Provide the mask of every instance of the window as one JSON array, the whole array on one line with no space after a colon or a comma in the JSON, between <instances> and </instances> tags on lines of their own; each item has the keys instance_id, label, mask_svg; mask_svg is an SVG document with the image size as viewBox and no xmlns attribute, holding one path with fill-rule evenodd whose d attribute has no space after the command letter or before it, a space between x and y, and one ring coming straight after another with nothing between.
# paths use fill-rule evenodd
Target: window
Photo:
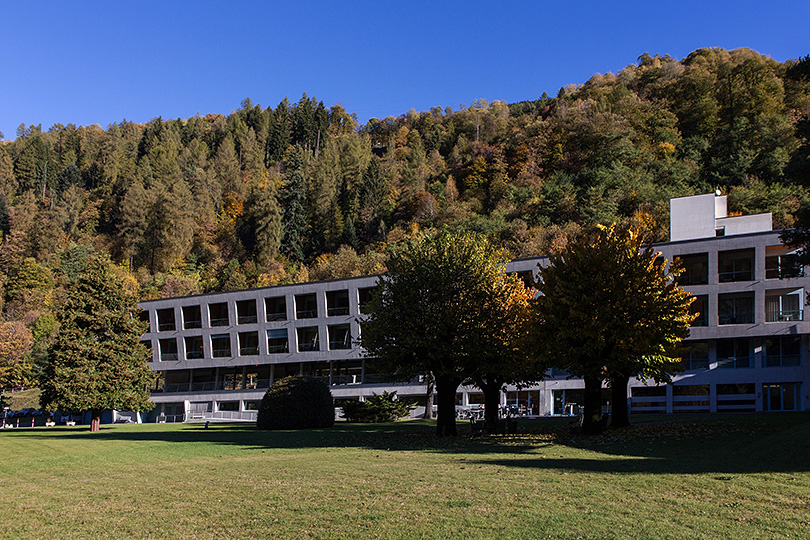
<instances>
[{"instance_id":1,"label":"window","mask_svg":"<svg viewBox=\"0 0 810 540\"><path fill-rule=\"evenodd\" d=\"M696 342L687 342L688 349L683 356L683 366L686 371L705 370L709 368L709 348L707 342L698 341Z\"/></svg>"},{"instance_id":2,"label":"window","mask_svg":"<svg viewBox=\"0 0 810 540\"><path fill-rule=\"evenodd\" d=\"M216 358L231 357L231 349L230 334L215 334L211 336L212 352L212 356Z\"/></svg>"},{"instance_id":3,"label":"window","mask_svg":"<svg viewBox=\"0 0 810 540\"><path fill-rule=\"evenodd\" d=\"M362 375L363 371L362 360L348 360L350 361L333 362L332 377L332 385L343 385L360 384L362 381Z\"/></svg>"},{"instance_id":4,"label":"window","mask_svg":"<svg viewBox=\"0 0 810 540\"><path fill-rule=\"evenodd\" d=\"M717 363L717 368L748 368L752 367L752 359L748 339L743 338L739 339L734 339L718 340L716 345Z\"/></svg>"},{"instance_id":5,"label":"window","mask_svg":"<svg viewBox=\"0 0 810 540\"><path fill-rule=\"evenodd\" d=\"M196 370L193 370L192 377L191 391L211 391L216 389L215 370L211 369L200 369Z\"/></svg>"},{"instance_id":6,"label":"window","mask_svg":"<svg viewBox=\"0 0 810 540\"><path fill-rule=\"evenodd\" d=\"M237 324L241 325L244 324L253 324L257 323L257 309L255 300L236 301L237 320Z\"/></svg>"},{"instance_id":7,"label":"window","mask_svg":"<svg viewBox=\"0 0 810 540\"><path fill-rule=\"evenodd\" d=\"M239 401L217 401L217 411L239 411Z\"/></svg>"},{"instance_id":8,"label":"window","mask_svg":"<svg viewBox=\"0 0 810 540\"><path fill-rule=\"evenodd\" d=\"M754 279L754 265L755 253L754 249L744 249L746 250L724 251L720 252L718 256L719 268L719 280L721 283L726 282L751 281Z\"/></svg>"},{"instance_id":9,"label":"window","mask_svg":"<svg viewBox=\"0 0 810 540\"><path fill-rule=\"evenodd\" d=\"M268 388L270 384L270 366L262 366L248 367L245 376L245 382L244 389L251 389Z\"/></svg>"},{"instance_id":10,"label":"window","mask_svg":"<svg viewBox=\"0 0 810 540\"><path fill-rule=\"evenodd\" d=\"M159 339L160 359L162 361L174 361L178 360L178 354L177 343L176 339L173 338L169 339Z\"/></svg>"},{"instance_id":11,"label":"window","mask_svg":"<svg viewBox=\"0 0 810 540\"><path fill-rule=\"evenodd\" d=\"M692 321L691 326L695 327L700 326L708 326L708 295L696 295L690 307L690 314L698 316Z\"/></svg>"},{"instance_id":12,"label":"window","mask_svg":"<svg viewBox=\"0 0 810 540\"><path fill-rule=\"evenodd\" d=\"M219 389L226 390L238 390L242 389L243 369L241 368L220 368L219 373L220 379Z\"/></svg>"},{"instance_id":13,"label":"window","mask_svg":"<svg viewBox=\"0 0 810 540\"><path fill-rule=\"evenodd\" d=\"M202 324L201 309L199 305L195 305L191 306L182 306L183 325L184 329L197 329L202 328Z\"/></svg>"},{"instance_id":14,"label":"window","mask_svg":"<svg viewBox=\"0 0 810 540\"><path fill-rule=\"evenodd\" d=\"M267 331L267 336L268 354L272 354L285 353L289 352L287 329L271 329Z\"/></svg>"},{"instance_id":15,"label":"window","mask_svg":"<svg viewBox=\"0 0 810 540\"><path fill-rule=\"evenodd\" d=\"M287 320L286 305L286 298L282 296L278 297L265 298L266 322L281 321Z\"/></svg>"},{"instance_id":16,"label":"window","mask_svg":"<svg viewBox=\"0 0 810 540\"><path fill-rule=\"evenodd\" d=\"M184 337L185 347L186 360L199 359L204 358L203 340L203 336L188 336Z\"/></svg>"},{"instance_id":17,"label":"window","mask_svg":"<svg viewBox=\"0 0 810 540\"><path fill-rule=\"evenodd\" d=\"M152 332L151 324L148 310L141 310L138 314L138 319L143 322L147 323L147 328L146 332Z\"/></svg>"},{"instance_id":18,"label":"window","mask_svg":"<svg viewBox=\"0 0 810 540\"><path fill-rule=\"evenodd\" d=\"M763 384L763 401L765 410L770 411L793 411L799 409L800 383L777 383L775 384Z\"/></svg>"},{"instance_id":19,"label":"window","mask_svg":"<svg viewBox=\"0 0 810 540\"><path fill-rule=\"evenodd\" d=\"M295 295L296 318L299 319L315 318L318 316L317 311L317 300L315 294L308 294L304 295Z\"/></svg>"},{"instance_id":20,"label":"window","mask_svg":"<svg viewBox=\"0 0 810 540\"><path fill-rule=\"evenodd\" d=\"M348 290L340 290L338 291L330 291L326 293L327 311L327 316L334 316L349 315L349 299Z\"/></svg>"},{"instance_id":21,"label":"window","mask_svg":"<svg viewBox=\"0 0 810 540\"><path fill-rule=\"evenodd\" d=\"M351 347L351 342L350 325L341 325L337 326L328 326L329 344L329 350L350 349Z\"/></svg>"},{"instance_id":22,"label":"window","mask_svg":"<svg viewBox=\"0 0 810 540\"><path fill-rule=\"evenodd\" d=\"M174 331L176 328L175 323L174 308L167 308L163 309L156 310L156 312L158 323L158 331Z\"/></svg>"},{"instance_id":23,"label":"window","mask_svg":"<svg viewBox=\"0 0 810 540\"><path fill-rule=\"evenodd\" d=\"M359 306L359 310L361 314L366 314L370 312L370 303L372 299L374 294L376 293L377 287L369 287L365 288L358 288Z\"/></svg>"},{"instance_id":24,"label":"window","mask_svg":"<svg viewBox=\"0 0 810 540\"><path fill-rule=\"evenodd\" d=\"M247 401L247 400L243 402L243 410L246 411L258 411L260 407L261 403L261 401L251 400Z\"/></svg>"},{"instance_id":25,"label":"window","mask_svg":"<svg viewBox=\"0 0 810 540\"><path fill-rule=\"evenodd\" d=\"M804 268L798 261L798 255L794 252L787 252L785 247L767 247L765 262L766 279L784 279L796 277L802 277L804 274Z\"/></svg>"},{"instance_id":26,"label":"window","mask_svg":"<svg viewBox=\"0 0 810 540\"><path fill-rule=\"evenodd\" d=\"M319 351L318 327L302 327L297 329L298 345L298 352Z\"/></svg>"},{"instance_id":27,"label":"window","mask_svg":"<svg viewBox=\"0 0 810 540\"><path fill-rule=\"evenodd\" d=\"M765 348L765 362L764 367L800 366L801 357L801 338L798 336L767 337L764 342Z\"/></svg>"},{"instance_id":28,"label":"window","mask_svg":"<svg viewBox=\"0 0 810 540\"><path fill-rule=\"evenodd\" d=\"M241 332L238 334L239 346L239 356L253 356L259 354L259 343L258 332Z\"/></svg>"},{"instance_id":29,"label":"window","mask_svg":"<svg viewBox=\"0 0 810 540\"><path fill-rule=\"evenodd\" d=\"M228 304L223 302L224 303L219 303L209 304L209 318L211 327L216 327L229 326Z\"/></svg>"},{"instance_id":30,"label":"window","mask_svg":"<svg viewBox=\"0 0 810 540\"><path fill-rule=\"evenodd\" d=\"M737 324L749 324L754 323L754 292L740 293L722 294L718 295L718 313L720 325Z\"/></svg>"},{"instance_id":31,"label":"window","mask_svg":"<svg viewBox=\"0 0 810 540\"><path fill-rule=\"evenodd\" d=\"M803 288L789 291L784 290L780 291L767 291L765 299L766 318L766 322L803 321Z\"/></svg>"},{"instance_id":32,"label":"window","mask_svg":"<svg viewBox=\"0 0 810 540\"><path fill-rule=\"evenodd\" d=\"M682 264L683 272L677 277L678 284L682 286L691 285L708 284L708 253L684 255L674 258Z\"/></svg>"}]
</instances>

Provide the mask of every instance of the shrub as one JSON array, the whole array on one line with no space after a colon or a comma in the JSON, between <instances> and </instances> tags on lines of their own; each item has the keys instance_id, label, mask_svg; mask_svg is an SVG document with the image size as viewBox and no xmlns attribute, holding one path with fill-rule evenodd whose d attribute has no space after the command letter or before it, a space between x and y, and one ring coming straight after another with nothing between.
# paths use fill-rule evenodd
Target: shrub
<instances>
[{"instance_id":1,"label":"shrub","mask_svg":"<svg viewBox=\"0 0 810 540\"><path fill-rule=\"evenodd\" d=\"M327 385L319 379L301 376L293 376L277 380L268 390L262 400L257 417L257 429L302 429L331 427L334 423L334 408L332 395Z\"/></svg>"},{"instance_id":2,"label":"shrub","mask_svg":"<svg viewBox=\"0 0 810 540\"><path fill-rule=\"evenodd\" d=\"M416 406L411 403L396 399L396 392L389 393L384 391L382 395L375 394L364 402L358 401L348 401L343 404L343 415L346 420L350 422L369 422L373 423L386 422L390 422L402 417L408 416L410 411Z\"/></svg>"}]
</instances>

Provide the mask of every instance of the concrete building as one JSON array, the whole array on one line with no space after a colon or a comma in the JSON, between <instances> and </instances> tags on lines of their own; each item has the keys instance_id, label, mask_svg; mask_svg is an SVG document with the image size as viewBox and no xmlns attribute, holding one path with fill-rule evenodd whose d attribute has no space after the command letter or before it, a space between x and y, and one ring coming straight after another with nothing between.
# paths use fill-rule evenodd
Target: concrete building
<instances>
[{"instance_id":1,"label":"concrete building","mask_svg":"<svg viewBox=\"0 0 810 540\"><path fill-rule=\"evenodd\" d=\"M685 269L679 282L697 297L692 308L700 314L691 328L683 372L674 376L671 386L632 380L627 393L632 412L693 412L806 410L810 403L810 324L804 319L805 290L810 280L796 264L796 255L780 243L778 231L771 231L771 214L728 217L725 197L712 194L671 200L671 241L654 246L669 260L680 259ZM390 390L424 405L426 386L418 379L403 383L390 383L368 363L354 340L378 277L363 277L142 302L142 307L151 327L142 339L154 350L151 365L159 375L151 396L157 406L146 420L186 421L208 419L254 420L260 399L274 380L294 373L324 377L336 399L356 399ZM528 388L509 387L502 395L502 405L515 414L559 415L576 413L583 397L583 382L552 369L547 378ZM536 277L538 265L547 264L544 256L511 261L506 269L525 278ZM461 411L475 411L483 402L483 393L472 387L462 387L456 399Z\"/></svg>"}]
</instances>

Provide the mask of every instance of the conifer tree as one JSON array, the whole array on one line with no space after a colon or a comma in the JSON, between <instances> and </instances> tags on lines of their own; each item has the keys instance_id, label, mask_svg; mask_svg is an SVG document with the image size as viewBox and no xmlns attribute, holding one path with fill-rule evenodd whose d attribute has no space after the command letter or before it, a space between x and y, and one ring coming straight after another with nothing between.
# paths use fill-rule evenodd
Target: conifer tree
<instances>
[{"instance_id":1,"label":"conifer tree","mask_svg":"<svg viewBox=\"0 0 810 540\"><path fill-rule=\"evenodd\" d=\"M92 415L91 430L98 431L101 413L105 409L144 411L152 408L147 387L154 377L147 363L149 351L139 340L146 327L135 314L139 310L136 296L123 278L115 273L115 269L106 257L98 257L90 261L86 272L79 276L68 293L64 305L56 314L61 328L49 352L49 360L42 386L41 405L47 410L90 410Z\"/></svg>"},{"instance_id":2,"label":"conifer tree","mask_svg":"<svg viewBox=\"0 0 810 540\"><path fill-rule=\"evenodd\" d=\"M281 251L294 261L303 261L304 257L303 246L307 223L306 218L306 183L303 170L304 163L301 146L297 146L288 152L285 163L286 169L286 176L282 192L282 200L284 208L283 215L283 230L281 244Z\"/></svg>"}]
</instances>

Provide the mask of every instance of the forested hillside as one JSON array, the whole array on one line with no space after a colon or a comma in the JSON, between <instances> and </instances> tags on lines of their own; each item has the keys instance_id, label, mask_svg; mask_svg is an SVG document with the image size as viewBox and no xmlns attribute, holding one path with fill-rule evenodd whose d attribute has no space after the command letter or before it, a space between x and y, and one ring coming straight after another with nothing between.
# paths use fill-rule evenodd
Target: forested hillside
<instances>
[{"instance_id":1,"label":"forested hillside","mask_svg":"<svg viewBox=\"0 0 810 540\"><path fill-rule=\"evenodd\" d=\"M810 58L780 63L751 50L699 49L682 60L645 54L618 74L596 75L582 85L571 84L552 96L513 104L478 101L457 110L439 107L358 125L351 113L307 96L266 109L246 98L236 112L137 124L125 121L107 126L19 126L15 140L0 144L0 385L21 384L32 377L57 329L52 311L91 253L107 252L146 299L378 272L384 270L386 246L420 230L446 225L486 233L514 257L536 255L564 242L581 224L632 220L646 227L654 240L667 238L668 198L722 189L728 195L731 212L773 212L775 227L791 227L810 203Z\"/></svg>"}]
</instances>

